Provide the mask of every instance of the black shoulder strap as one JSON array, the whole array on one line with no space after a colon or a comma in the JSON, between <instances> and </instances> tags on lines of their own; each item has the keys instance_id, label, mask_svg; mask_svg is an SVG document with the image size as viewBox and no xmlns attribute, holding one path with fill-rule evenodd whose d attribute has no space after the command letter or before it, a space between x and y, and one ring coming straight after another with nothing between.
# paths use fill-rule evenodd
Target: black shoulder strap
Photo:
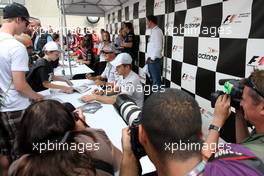
<instances>
[{"instance_id":1,"label":"black shoulder strap","mask_svg":"<svg viewBox=\"0 0 264 176\"><path fill-rule=\"evenodd\" d=\"M96 159L92 159L92 162L95 168L106 172L112 175L114 175L114 169L112 165L104 161Z\"/></svg>"}]
</instances>

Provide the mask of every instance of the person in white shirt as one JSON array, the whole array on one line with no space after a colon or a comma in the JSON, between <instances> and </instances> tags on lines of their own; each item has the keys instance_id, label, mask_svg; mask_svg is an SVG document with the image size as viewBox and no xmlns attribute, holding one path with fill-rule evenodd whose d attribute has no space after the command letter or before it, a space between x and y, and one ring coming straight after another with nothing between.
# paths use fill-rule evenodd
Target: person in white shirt
<instances>
[{"instance_id":1,"label":"person in white shirt","mask_svg":"<svg viewBox=\"0 0 264 176\"><path fill-rule=\"evenodd\" d=\"M27 10L23 5L17 3L13 3L6 6L3 10L3 22L2 26L0 30L0 58L1 62L0 67L0 89L1 97L0 116L0 164L3 169L3 173L0 173L0 175L7 175L7 171L9 166L9 163L16 158L14 147L14 141L17 134L16 134L23 112L30 104L29 99L35 100L39 100L43 98L43 96L33 91L26 81L25 76L25 72L28 71L28 64L29 58L25 46L14 38L14 35L19 35L26 30L29 23L29 14Z\"/></svg>"},{"instance_id":2,"label":"person in white shirt","mask_svg":"<svg viewBox=\"0 0 264 176\"><path fill-rule=\"evenodd\" d=\"M163 43L163 35L162 31L157 25L157 19L155 16L151 15L149 16L147 16L147 25L148 27L151 31L150 37L147 46L146 61L147 67L148 65L148 70L150 74L150 78L152 82L152 85L156 85L160 87L161 85L161 62Z\"/></svg>"},{"instance_id":3,"label":"person in white shirt","mask_svg":"<svg viewBox=\"0 0 264 176\"><path fill-rule=\"evenodd\" d=\"M114 60L116 56L115 52L117 51L112 47L108 47L101 51L104 55L107 62L106 66L102 74L98 76L91 76L91 74L89 74L85 77L88 79L95 81L96 85L105 86L109 85L113 85L119 78L119 76L116 71L116 69L110 62Z\"/></svg>"},{"instance_id":4,"label":"person in white shirt","mask_svg":"<svg viewBox=\"0 0 264 176\"><path fill-rule=\"evenodd\" d=\"M93 101L95 100L104 103L108 104L112 104L115 103L117 95L120 94L126 94L130 96L136 102L137 106L141 107L143 106L144 98L144 92L143 87L140 81L139 77L136 73L132 71L132 60L131 56L127 53L121 53L110 63L114 66L115 66L117 71L120 76L119 80L117 82L112 88L105 90L95 90L93 94L91 95L86 95L82 97L82 100L86 102Z\"/></svg>"}]
</instances>

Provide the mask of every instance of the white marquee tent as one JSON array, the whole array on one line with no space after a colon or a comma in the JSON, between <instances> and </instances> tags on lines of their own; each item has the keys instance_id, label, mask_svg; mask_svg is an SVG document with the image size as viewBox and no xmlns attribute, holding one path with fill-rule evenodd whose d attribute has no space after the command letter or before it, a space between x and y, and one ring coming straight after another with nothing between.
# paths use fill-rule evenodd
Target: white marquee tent
<instances>
[{"instance_id":1,"label":"white marquee tent","mask_svg":"<svg viewBox=\"0 0 264 176\"><path fill-rule=\"evenodd\" d=\"M105 16L105 12L109 11L114 8L117 7L121 7L122 5L123 4L127 2L129 0L57 0L59 8L60 6L64 7L64 11L65 15L69 15L88 16L92 16L103 17Z\"/></svg>"}]
</instances>

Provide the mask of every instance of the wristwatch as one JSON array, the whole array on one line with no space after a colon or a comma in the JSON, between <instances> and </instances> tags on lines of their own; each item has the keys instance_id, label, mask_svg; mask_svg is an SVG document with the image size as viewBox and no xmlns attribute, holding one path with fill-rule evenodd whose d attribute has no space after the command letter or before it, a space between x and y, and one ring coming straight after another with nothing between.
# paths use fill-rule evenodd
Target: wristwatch
<instances>
[{"instance_id":1,"label":"wristwatch","mask_svg":"<svg viewBox=\"0 0 264 176\"><path fill-rule=\"evenodd\" d=\"M210 124L208 130L212 130L210 129L215 130L218 132L220 132L221 128L221 127L216 126L212 124Z\"/></svg>"}]
</instances>

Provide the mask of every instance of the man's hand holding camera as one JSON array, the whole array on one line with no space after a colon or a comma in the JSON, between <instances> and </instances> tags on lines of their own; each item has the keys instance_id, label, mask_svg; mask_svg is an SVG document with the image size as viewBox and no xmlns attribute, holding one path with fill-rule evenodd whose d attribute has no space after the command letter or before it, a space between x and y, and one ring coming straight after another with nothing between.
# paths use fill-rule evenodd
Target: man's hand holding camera
<instances>
[{"instance_id":1,"label":"man's hand holding camera","mask_svg":"<svg viewBox=\"0 0 264 176\"><path fill-rule=\"evenodd\" d=\"M139 167L139 162L136 158L132 150L131 139L131 137L129 127L122 129L122 140L123 156L121 164L121 167L120 176L138 176L138 172L139 170L138 165Z\"/></svg>"},{"instance_id":2,"label":"man's hand holding camera","mask_svg":"<svg viewBox=\"0 0 264 176\"><path fill-rule=\"evenodd\" d=\"M224 95L220 95L217 100L215 106L214 115L213 124L219 127L222 127L229 116L230 116L231 112L231 104L230 106L231 101L231 97L229 95L225 94Z\"/></svg>"}]
</instances>

